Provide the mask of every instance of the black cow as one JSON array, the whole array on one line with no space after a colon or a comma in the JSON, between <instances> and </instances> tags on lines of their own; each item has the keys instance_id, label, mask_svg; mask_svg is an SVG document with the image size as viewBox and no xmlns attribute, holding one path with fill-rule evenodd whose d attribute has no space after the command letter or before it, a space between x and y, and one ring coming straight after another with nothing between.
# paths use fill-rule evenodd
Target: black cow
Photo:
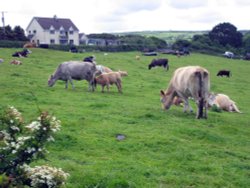
<instances>
[{"instance_id":1,"label":"black cow","mask_svg":"<svg viewBox=\"0 0 250 188\"><path fill-rule=\"evenodd\" d=\"M169 70L168 59L153 59L151 63L148 65L148 67L149 71L152 67L159 66L163 66L163 67L168 69L166 70Z\"/></svg>"},{"instance_id":2,"label":"black cow","mask_svg":"<svg viewBox=\"0 0 250 188\"><path fill-rule=\"evenodd\" d=\"M221 76L221 77L225 76L230 77L232 75L230 70L220 70L217 74L217 76Z\"/></svg>"},{"instance_id":3,"label":"black cow","mask_svg":"<svg viewBox=\"0 0 250 188\"><path fill-rule=\"evenodd\" d=\"M27 57L27 55L31 52L27 49L23 49L23 51L15 52L16 53L12 54L12 57Z\"/></svg>"},{"instance_id":4,"label":"black cow","mask_svg":"<svg viewBox=\"0 0 250 188\"><path fill-rule=\"evenodd\" d=\"M93 56L89 56L87 57L86 57L82 60L85 62L91 62L91 63L95 62L95 57Z\"/></svg>"}]
</instances>

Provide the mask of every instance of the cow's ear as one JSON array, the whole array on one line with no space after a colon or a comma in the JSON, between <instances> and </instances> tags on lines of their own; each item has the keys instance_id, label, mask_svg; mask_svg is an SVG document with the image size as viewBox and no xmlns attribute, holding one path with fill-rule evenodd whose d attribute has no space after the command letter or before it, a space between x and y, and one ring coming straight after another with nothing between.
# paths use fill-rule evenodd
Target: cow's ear
<instances>
[{"instance_id":1,"label":"cow's ear","mask_svg":"<svg viewBox=\"0 0 250 188\"><path fill-rule=\"evenodd\" d=\"M165 96L165 94L163 90L161 90L160 93L161 96Z\"/></svg>"}]
</instances>

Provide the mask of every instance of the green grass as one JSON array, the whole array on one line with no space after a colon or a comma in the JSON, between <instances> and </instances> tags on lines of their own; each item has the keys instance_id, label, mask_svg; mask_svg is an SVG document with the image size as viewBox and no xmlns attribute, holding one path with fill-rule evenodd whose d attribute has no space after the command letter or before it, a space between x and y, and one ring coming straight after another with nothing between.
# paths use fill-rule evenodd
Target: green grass
<instances>
[{"instance_id":1,"label":"green grass","mask_svg":"<svg viewBox=\"0 0 250 188\"><path fill-rule=\"evenodd\" d=\"M105 57L102 52L77 54L41 49L32 49L33 53L27 58L20 59L24 64L20 66L10 65L11 54L19 49L0 49L0 57L6 61L0 65L0 106L12 105L21 111L27 123L38 116L39 109L49 111L62 121L62 130L55 136L56 141L48 145L47 161L41 160L33 164L47 164L61 168L70 174L66 187L72 188L93 187L179 187L250 187L250 135L249 106L250 82L249 78L250 68L250 62L241 60L235 60L198 54L179 58L167 55L159 55L169 59L170 69L167 73L162 68L146 69L153 57L142 56L140 61L135 61L135 56L139 52L119 53L110 53ZM183 113L182 108L174 106L168 111L162 111L160 101L160 90L166 88L174 70L179 67L187 65L200 65L208 69L211 75L211 91L218 93L224 93L228 95L235 101L243 114L209 111L207 120L195 120L195 114ZM112 85L110 93L101 93L100 85L94 93L87 91L88 85L86 81L75 81L76 90L64 89L64 83L59 80L53 88L47 87L47 79L61 62L69 60L81 60L86 56L95 54L98 63L116 70L124 70L128 71L129 76L123 78L123 94L118 93L117 88ZM231 70L233 76L229 78L216 76L217 71L224 68ZM119 141L115 138L118 133L126 136L125 140ZM195 108L194 103L190 104Z\"/></svg>"}]
</instances>

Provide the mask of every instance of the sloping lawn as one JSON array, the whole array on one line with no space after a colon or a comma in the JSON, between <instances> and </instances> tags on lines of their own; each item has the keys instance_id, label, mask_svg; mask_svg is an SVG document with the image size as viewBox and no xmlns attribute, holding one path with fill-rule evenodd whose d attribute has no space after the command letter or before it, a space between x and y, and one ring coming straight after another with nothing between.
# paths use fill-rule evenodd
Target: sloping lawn
<instances>
[{"instance_id":1,"label":"sloping lawn","mask_svg":"<svg viewBox=\"0 0 250 188\"><path fill-rule=\"evenodd\" d=\"M0 108L9 105L14 106L21 111L27 123L39 115L39 110L46 110L53 114L62 121L62 128L55 137L55 142L48 145L49 153L46 160L41 160L33 164L47 164L61 168L70 174L66 187L74 188L93 187L194 187L250 187L250 117L249 113L250 99L250 62L241 60L233 60L224 58L198 54L192 54L186 57L179 57L168 55L161 55L157 57L168 57L170 65L170 70L166 71L161 68L155 68L148 70L147 66L154 57L141 56L139 61L134 58L140 52L116 53L109 53L105 55L100 52L72 54L72 53L41 49L33 49L28 58L20 58L24 65L18 66L8 64L12 59L11 54L20 49L6 49L0 48L0 57L6 61L0 65ZM236 102L242 114L234 113L209 111L207 120L195 120L195 114L183 113L181 107L174 106L168 111L162 111L160 101L160 90L166 88L174 70L179 67L187 65L200 65L208 69L211 75L211 91L218 93L225 93ZM88 55L95 55L98 63L109 67L114 70L124 70L128 71L128 77L123 77L123 94L118 93L116 86L112 85L110 93L101 93L100 85L95 92L88 92L88 85L86 81L75 81L76 90L72 90L71 85L66 91L64 82L58 81L52 89L47 86L47 79L61 62L69 60L81 60ZM216 77L217 72L221 69L230 69L233 77ZM120 134L124 135L126 139L119 141L116 137ZM196 110L195 105L191 102L192 107Z\"/></svg>"}]
</instances>

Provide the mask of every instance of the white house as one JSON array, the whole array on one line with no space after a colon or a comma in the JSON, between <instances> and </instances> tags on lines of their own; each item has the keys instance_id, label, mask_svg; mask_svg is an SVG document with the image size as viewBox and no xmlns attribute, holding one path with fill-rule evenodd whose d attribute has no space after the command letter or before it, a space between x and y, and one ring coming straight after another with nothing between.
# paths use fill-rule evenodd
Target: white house
<instances>
[{"instance_id":1,"label":"white house","mask_svg":"<svg viewBox=\"0 0 250 188\"><path fill-rule=\"evenodd\" d=\"M34 42L38 44L36 45L43 44L66 44L79 45L79 31L78 29L73 22L69 19L61 18L57 18L55 15L53 18L35 17L33 17L33 18L26 29L27 35L31 42Z\"/></svg>"}]
</instances>

